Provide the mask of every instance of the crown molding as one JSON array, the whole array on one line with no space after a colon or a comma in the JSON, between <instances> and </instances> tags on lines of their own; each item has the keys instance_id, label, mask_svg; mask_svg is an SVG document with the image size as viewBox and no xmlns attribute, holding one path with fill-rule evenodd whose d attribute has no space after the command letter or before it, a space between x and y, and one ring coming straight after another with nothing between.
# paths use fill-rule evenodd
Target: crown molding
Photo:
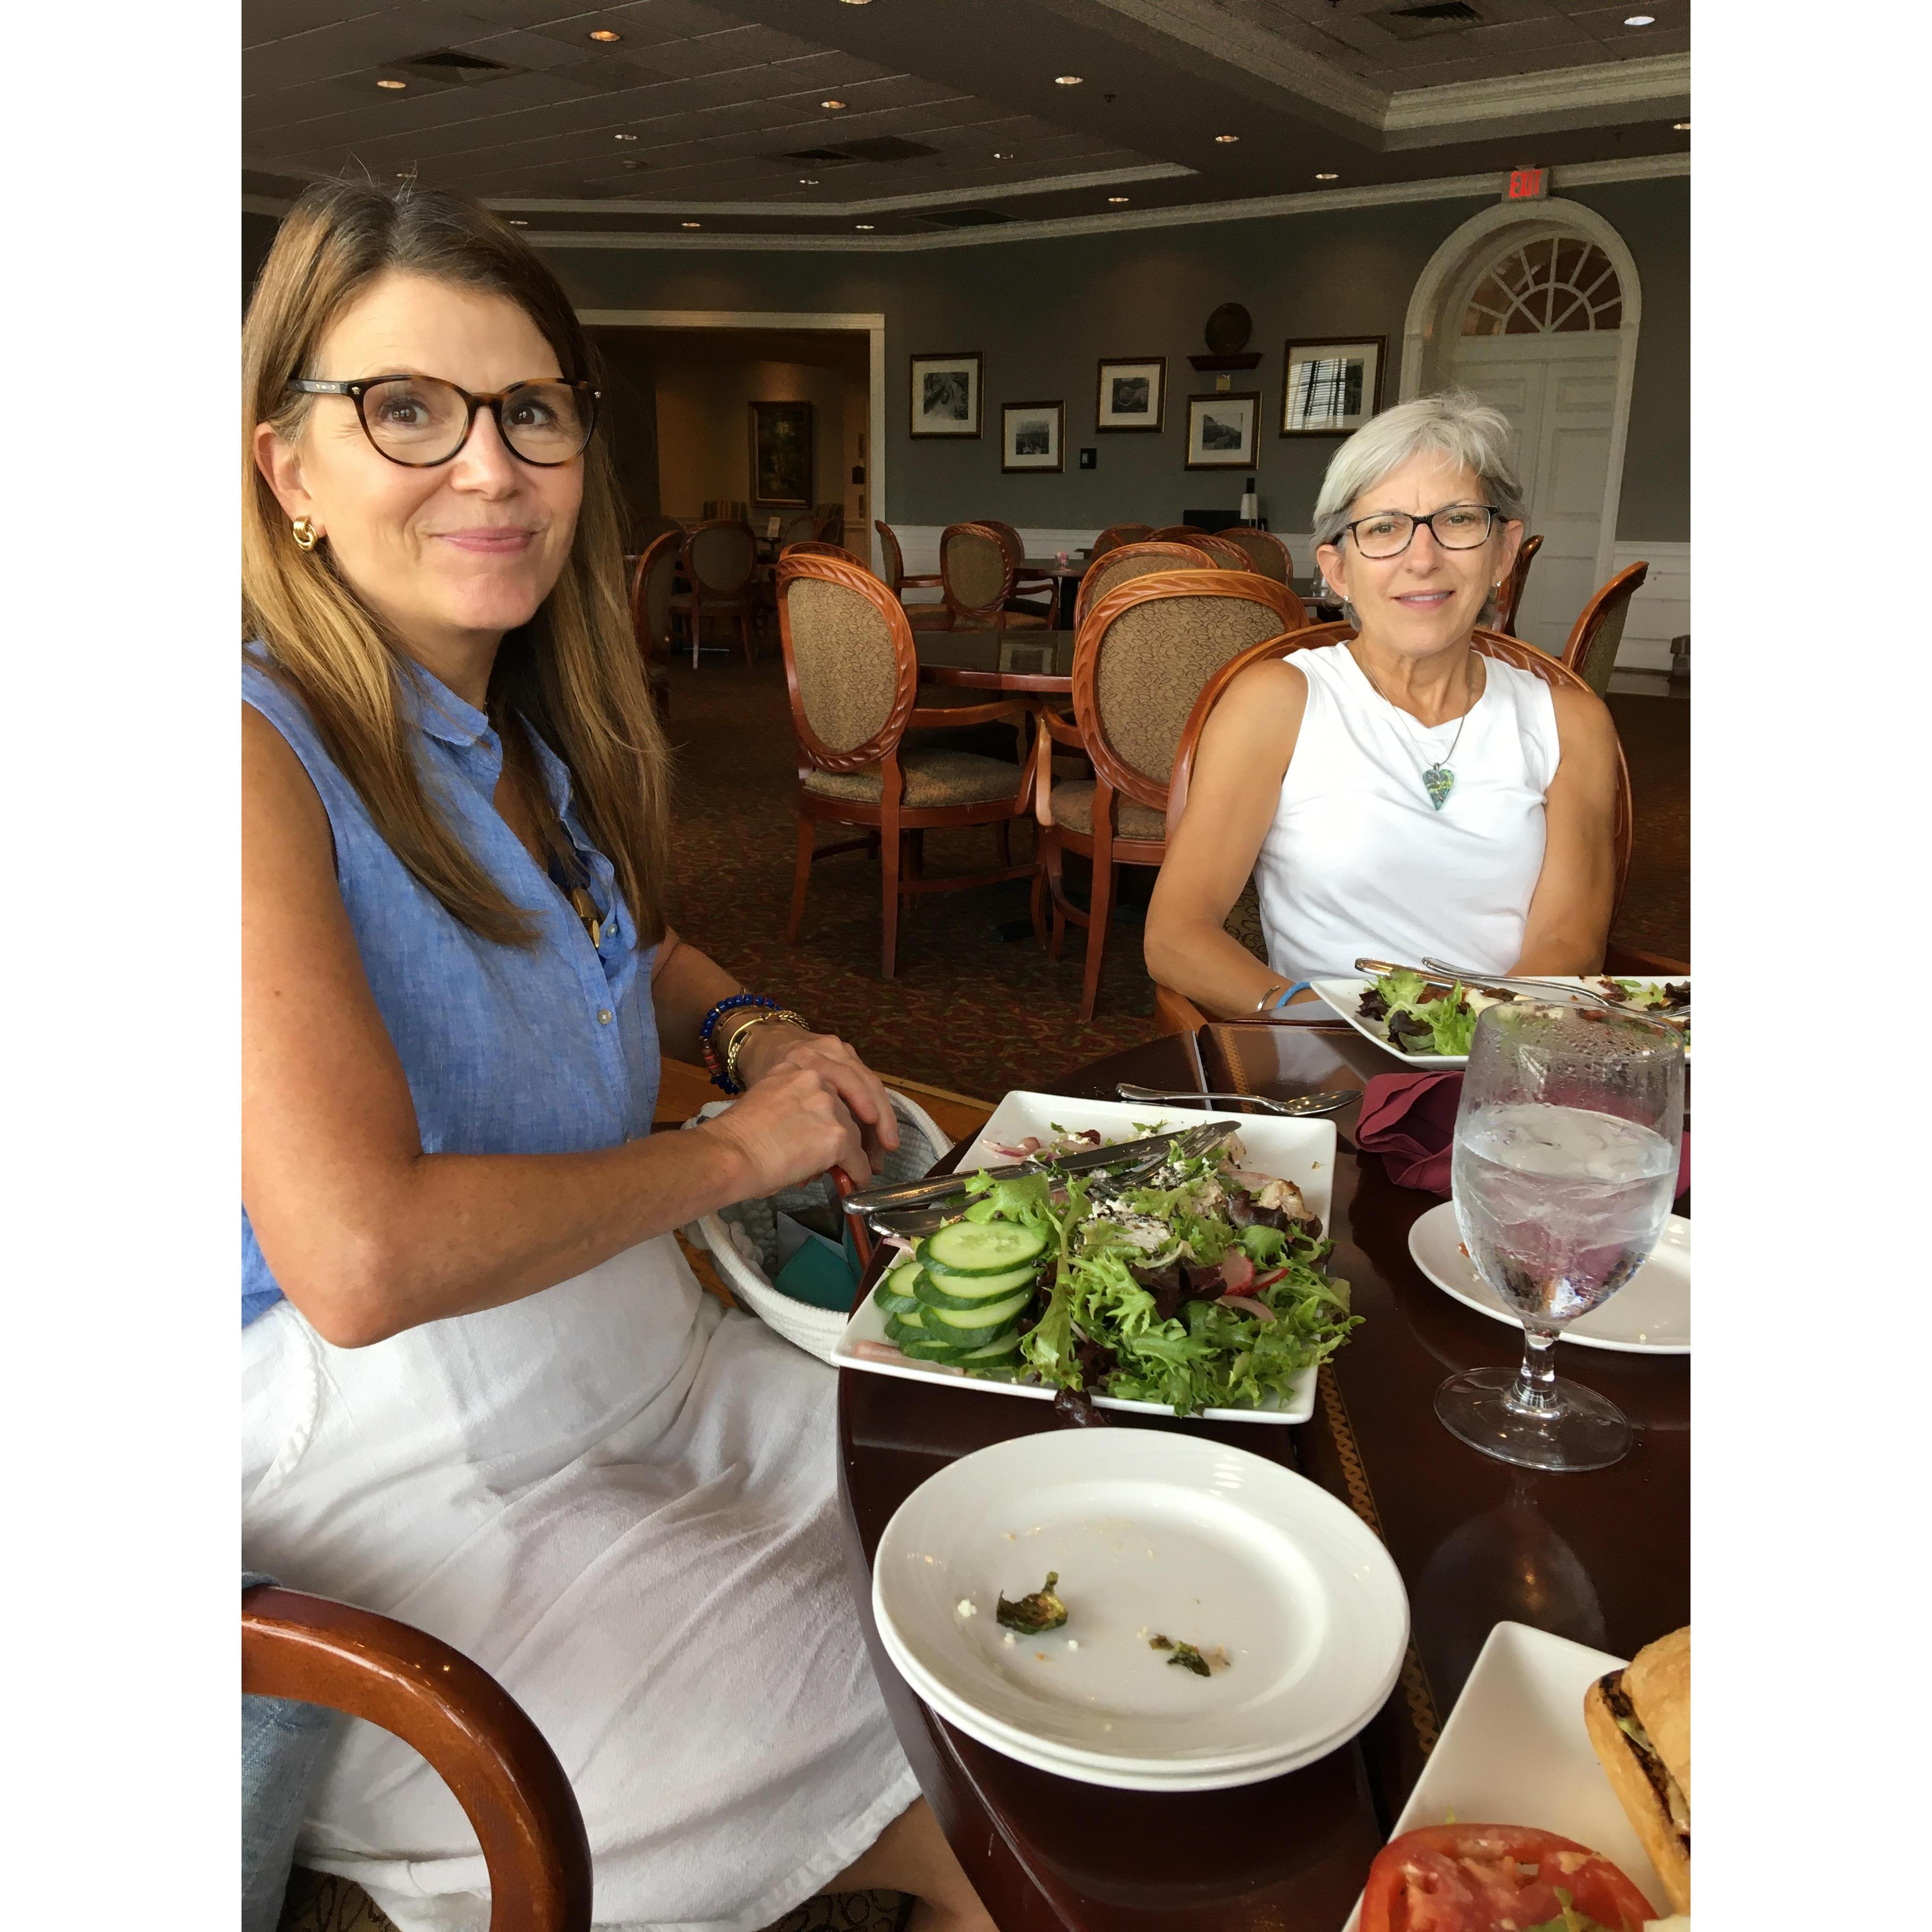
<instances>
[{"instance_id":1,"label":"crown molding","mask_svg":"<svg viewBox=\"0 0 1932 1932\"><path fill-rule=\"evenodd\" d=\"M1062 192L1192 176L1199 171L1178 164L1150 164L1130 168L1084 172L841 202L660 200L613 197L577 199L484 197L485 206L502 212L662 214L687 217L781 216L812 218L839 218L1005 200L1018 196Z\"/></svg>"},{"instance_id":2,"label":"crown molding","mask_svg":"<svg viewBox=\"0 0 1932 1932\"><path fill-rule=\"evenodd\" d=\"M292 201L244 193L240 198L242 209L244 212L278 218L285 215L293 206Z\"/></svg>"},{"instance_id":3,"label":"crown molding","mask_svg":"<svg viewBox=\"0 0 1932 1932\"><path fill-rule=\"evenodd\" d=\"M1435 127L1460 129L1471 123L1656 101L1676 103L1688 99L1690 86L1690 57L1687 54L1659 56L1476 82L1454 82L1390 94L1380 124L1386 133L1408 133Z\"/></svg>"},{"instance_id":4,"label":"crown molding","mask_svg":"<svg viewBox=\"0 0 1932 1932\"><path fill-rule=\"evenodd\" d=\"M1328 57L1298 41L1293 22L1278 29L1265 28L1244 20L1221 0L1094 0L1109 11L1190 47L1268 85L1382 134L1409 136L1404 146L1427 145L1430 130L1443 142L1455 140L1472 124L1659 102L1681 104L1690 90L1688 54L1643 57L1422 88L1388 91L1352 75Z\"/></svg>"},{"instance_id":5,"label":"crown molding","mask_svg":"<svg viewBox=\"0 0 1932 1932\"><path fill-rule=\"evenodd\" d=\"M757 233L682 234L530 230L523 238L546 250L601 250L879 254L925 251L1104 233L1208 226L1220 223L1447 200L1500 201L1508 187L1508 174L1497 172L1350 189L1336 189L1246 200L1058 218L924 234L880 236ZM1557 167L1551 172L1556 190L1688 176L1690 162L1687 154L1670 154Z\"/></svg>"}]
</instances>

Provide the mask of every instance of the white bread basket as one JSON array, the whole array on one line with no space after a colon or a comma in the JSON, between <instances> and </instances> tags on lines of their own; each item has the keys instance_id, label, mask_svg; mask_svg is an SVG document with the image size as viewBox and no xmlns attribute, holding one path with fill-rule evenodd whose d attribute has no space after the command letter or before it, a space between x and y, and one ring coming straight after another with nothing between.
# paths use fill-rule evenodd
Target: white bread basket
<instances>
[{"instance_id":1,"label":"white bread basket","mask_svg":"<svg viewBox=\"0 0 1932 1932\"><path fill-rule=\"evenodd\" d=\"M726 1207L685 1226L685 1238L707 1251L734 1298L795 1346L830 1363L833 1345L846 1327L848 1315L798 1300L773 1287L770 1277L777 1264L776 1214L837 1202L836 1190L829 1177L821 1175L805 1186ZM886 1156L878 1180L922 1179L952 1142L917 1102L895 1091L889 1093L900 1130L900 1147ZM706 1106L684 1125L687 1129L715 1118L732 1103L722 1099Z\"/></svg>"}]
</instances>

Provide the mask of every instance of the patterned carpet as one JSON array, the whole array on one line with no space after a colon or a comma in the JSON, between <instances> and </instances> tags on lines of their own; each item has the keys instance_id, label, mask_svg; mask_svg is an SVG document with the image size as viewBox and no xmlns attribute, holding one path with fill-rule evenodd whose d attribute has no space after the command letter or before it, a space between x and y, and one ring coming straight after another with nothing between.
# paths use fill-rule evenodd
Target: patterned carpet
<instances>
[{"instance_id":1,"label":"patterned carpet","mask_svg":"<svg viewBox=\"0 0 1932 1932\"><path fill-rule=\"evenodd\" d=\"M780 660L768 642L756 667L708 652L694 673L686 656L671 667L670 734L677 754L675 926L752 987L782 998L854 1043L872 1064L968 1094L994 1097L1010 1088L1033 1087L1149 1036L1153 992L1141 956L1138 906L1124 906L1110 935L1099 1007L1092 1023L1077 1022L1083 936L1073 929L1057 965L1030 938L1003 940L995 928L1027 916L1024 881L924 896L902 922L898 977L879 978L880 889L877 862L860 852L815 864L799 946L784 942L794 854L796 758ZM1637 808L1636 852L1617 934L1628 943L1678 958L1688 958L1688 710L1682 700L1619 696L1611 700L1630 763ZM928 836L927 875L991 868L998 862L993 832L974 828ZM1010 729L953 734L961 748L1014 756ZM1130 868L1123 896L1144 904L1153 873ZM1016 833L1016 860L1030 851L1030 826Z\"/></svg>"}]
</instances>

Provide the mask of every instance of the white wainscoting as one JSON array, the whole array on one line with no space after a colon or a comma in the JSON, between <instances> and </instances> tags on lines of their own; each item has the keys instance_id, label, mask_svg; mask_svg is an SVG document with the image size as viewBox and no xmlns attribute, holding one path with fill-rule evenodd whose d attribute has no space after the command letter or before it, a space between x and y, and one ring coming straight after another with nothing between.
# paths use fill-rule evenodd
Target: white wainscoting
<instances>
[{"instance_id":1,"label":"white wainscoting","mask_svg":"<svg viewBox=\"0 0 1932 1932\"><path fill-rule=\"evenodd\" d=\"M1616 662L1621 670L1669 670L1670 640L1690 632L1690 545L1688 541L1620 542L1614 548L1614 569L1618 572L1641 560L1651 566L1645 584L1633 598ZM939 566L939 544L944 526L896 525L908 574L936 574ZM1098 529L1020 528L1029 556L1049 556L1063 548L1072 553L1088 546L1099 533ZM1277 532L1288 548L1296 574L1306 577L1314 567L1312 532ZM908 602L937 602L939 592L935 590L910 592Z\"/></svg>"}]
</instances>

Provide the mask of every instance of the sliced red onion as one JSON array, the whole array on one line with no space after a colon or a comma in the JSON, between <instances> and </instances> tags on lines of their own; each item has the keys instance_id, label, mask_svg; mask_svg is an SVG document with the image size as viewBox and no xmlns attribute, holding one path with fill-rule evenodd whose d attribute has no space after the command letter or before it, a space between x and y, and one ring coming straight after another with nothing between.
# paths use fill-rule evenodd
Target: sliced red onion
<instances>
[{"instance_id":1,"label":"sliced red onion","mask_svg":"<svg viewBox=\"0 0 1932 1932\"><path fill-rule=\"evenodd\" d=\"M1272 1324L1276 1319L1275 1313L1263 1303L1249 1297L1235 1294L1224 1294L1216 1298L1218 1305L1229 1307L1252 1316L1265 1324Z\"/></svg>"},{"instance_id":2,"label":"sliced red onion","mask_svg":"<svg viewBox=\"0 0 1932 1932\"><path fill-rule=\"evenodd\" d=\"M1256 1272L1253 1261L1244 1252L1237 1248L1227 1252L1220 1266L1222 1281L1228 1292L1235 1294L1242 1293L1254 1283Z\"/></svg>"}]
</instances>

